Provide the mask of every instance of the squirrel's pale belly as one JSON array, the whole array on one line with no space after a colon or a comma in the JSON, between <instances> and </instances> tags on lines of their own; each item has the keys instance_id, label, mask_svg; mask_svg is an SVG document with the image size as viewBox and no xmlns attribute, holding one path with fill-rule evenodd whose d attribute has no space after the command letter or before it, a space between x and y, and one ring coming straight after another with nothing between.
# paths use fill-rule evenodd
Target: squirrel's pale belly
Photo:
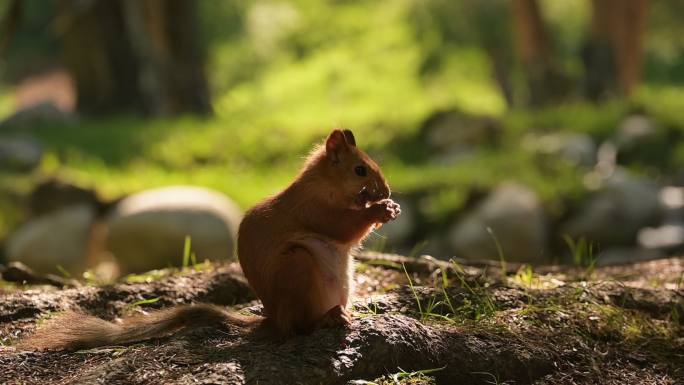
<instances>
[{"instance_id":1,"label":"squirrel's pale belly","mask_svg":"<svg viewBox=\"0 0 684 385\"><path fill-rule=\"evenodd\" d=\"M349 303L349 299L353 292L354 283L353 278L353 262L350 252L353 245L343 244L318 236L309 236L296 241L307 248L318 262L324 277L324 281L326 288L326 302L325 306L326 310L342 304L345 309Z\"/></svg>"}]
</instances>

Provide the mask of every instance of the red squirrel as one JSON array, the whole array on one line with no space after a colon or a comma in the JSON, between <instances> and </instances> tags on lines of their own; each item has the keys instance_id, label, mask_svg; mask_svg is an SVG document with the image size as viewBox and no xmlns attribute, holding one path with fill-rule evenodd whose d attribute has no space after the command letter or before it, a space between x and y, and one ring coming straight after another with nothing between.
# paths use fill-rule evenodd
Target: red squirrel
<instances>
[{"instance_id":1,"label":"red squirrel","mask_svg":"<svg viewBox=\"0 0 684 385\"><path fill-rule=\"evenodd\" d=\"M80 313L73 312L51 319L31 336L17 345L18 349L69 350L126 343L167 335L185 327L231 323L246 327L257 323L281 336L308 333L319 328L348 325L351 320L348 307L353 289L353 264L350 250L359 245L374 228L396 218L401 212L399 205L390 199L390 189L378 165L357 146L352 131L335 129L331 132L323 145L314 148L297 177L287 188L248 210L241 223L238 235L238 258L247 280L263 304L265 318L240 316L212 305L182 305L125 319L120 323L114 323Z\"/></svg>"}]
</instances>

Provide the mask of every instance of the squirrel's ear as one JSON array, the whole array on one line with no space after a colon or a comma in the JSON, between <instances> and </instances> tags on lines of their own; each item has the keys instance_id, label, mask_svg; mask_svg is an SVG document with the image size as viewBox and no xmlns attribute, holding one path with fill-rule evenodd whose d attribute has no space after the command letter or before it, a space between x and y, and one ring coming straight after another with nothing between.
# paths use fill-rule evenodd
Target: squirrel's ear
<instances>
[{"instance_id":1,"label":"squirrel's ear","mask_svg":"<svg viewBox=\"0 0 684 385\"><path fill-rule=\"evenodd\" d=\"M327 155L330 156L334 163L339 162L340 158L340 152L346 149L348 145L344 133L338 129L334 129L330 134L326 140L325 146Z\"/></svg>"},{"instance_id":2,"label":"squirrel's ear","mask_svg":"<svg viewBox=\"0 0 684 385\"><path fill-rule=\"evenodd\" d=\"M347 129L346 128L343 132L345 139L348 145L352 146L356 146L356 143L354 135L351 130Z\"/></svg>"}]
</instances>

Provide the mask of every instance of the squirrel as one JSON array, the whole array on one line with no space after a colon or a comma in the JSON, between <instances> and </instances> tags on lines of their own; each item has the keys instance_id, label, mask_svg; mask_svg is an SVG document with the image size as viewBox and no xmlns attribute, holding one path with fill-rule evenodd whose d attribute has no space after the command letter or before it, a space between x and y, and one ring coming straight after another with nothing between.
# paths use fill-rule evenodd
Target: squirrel
<instances>
[{"instance_id":1,"label":"squirrel","mask_svg":"<svg viewBox=\"0 0 684 385\"><path fill-rule=\"evenodd\" d=\"M358 147L352 131L334 129L323 144L314 148L295 180L281 192L264 200L246 212L238 230L237 252L240 265L250 285L262 303L264 317L239 315L208 304L182 305L124 319L118 324L73 311L49 320L32 335L17 344L18 349L43 350L73 350L134 342L167 335L184 328L212 325L217 326L231 324L241 327L250 327L257 324L284 338L295 334L306 334L321 328L350 325L351 319L348 307L353 290L353 263L350 252L362 242L373 229L396 218L401 212L399 205L390 199L390 189L378 165Z\"/></svg>"}]
</instances>

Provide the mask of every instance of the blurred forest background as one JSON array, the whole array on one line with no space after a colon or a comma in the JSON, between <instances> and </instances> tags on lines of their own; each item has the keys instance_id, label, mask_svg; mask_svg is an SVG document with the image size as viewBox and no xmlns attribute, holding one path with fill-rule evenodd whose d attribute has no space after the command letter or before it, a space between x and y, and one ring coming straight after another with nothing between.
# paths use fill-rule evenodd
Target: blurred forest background
<instances>
[{"instance_id":1,"label":"blurred forest background","mask_svg":"<svg viewBox=\"0 0 684 385\"><path fill-rule=\"evenodd\" d=\"M353 128L359 145L379 161L404 211L401 219L370 237L368 248L416 255L428 253L438 257L488 258L539 263L573 263L587 265L651 258L681 251L684 240L684 143L684 3L679 1L615 0L385 0L194 1L189 0L0 0L0 230L5 259L46 259L45 265L75 270L93 247L93 238L114 236L98 230L127 215L120 206L130 194L168 185L198 185L222 192L242 210L282 188L293 178L305 154L335 126ZM154 234L156 223L133 232ZM172 244L182 256L182 240ZM197 252L198 259L216 257Z\"/></svg>"}]
</instances>

